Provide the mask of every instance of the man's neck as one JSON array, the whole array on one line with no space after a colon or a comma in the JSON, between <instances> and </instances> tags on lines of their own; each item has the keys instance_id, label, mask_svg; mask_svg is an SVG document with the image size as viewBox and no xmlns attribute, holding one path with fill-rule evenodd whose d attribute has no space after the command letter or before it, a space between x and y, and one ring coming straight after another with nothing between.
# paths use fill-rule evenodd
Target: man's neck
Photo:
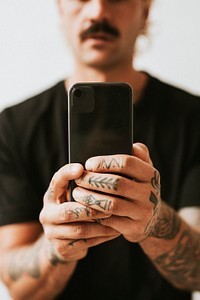
<instances>
[{"instance_id":1,"label":"man's neck","mask_svg":"<svg viewBox=\"0 0 200 300\"><path fill-rule=\"evenodd\" d=\"M67 91L73 84L74 84L78 82L125 82L129 84L132 88L134 93L134 102L138 102L140 99L148 80L148 76L145 73L137 71L131 66L132 67L126 68L121 68L118 70L113 68L109 70L100 70L96 68L75 68L74 72L72 73L65 83Z\"/></svg>"}]
</instances>

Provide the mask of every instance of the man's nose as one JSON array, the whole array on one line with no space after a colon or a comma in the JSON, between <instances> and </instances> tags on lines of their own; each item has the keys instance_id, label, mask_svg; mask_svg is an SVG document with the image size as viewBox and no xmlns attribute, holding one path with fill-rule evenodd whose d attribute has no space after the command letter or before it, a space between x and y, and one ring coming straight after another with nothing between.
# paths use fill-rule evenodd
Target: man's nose
<instances>
[{"instance_id":1,"label":"man's nose","mask_svg":"<svg viewBox=\"0 0 200 300\"><path fill-rule=\"evenodd\" d=\"M88 11L87 9L88 16L90 19L96 21L96 20L107 19L107 18L109 15L109 4L107 0L90 0L88 4Z\"/></svg>"}]
</instances>

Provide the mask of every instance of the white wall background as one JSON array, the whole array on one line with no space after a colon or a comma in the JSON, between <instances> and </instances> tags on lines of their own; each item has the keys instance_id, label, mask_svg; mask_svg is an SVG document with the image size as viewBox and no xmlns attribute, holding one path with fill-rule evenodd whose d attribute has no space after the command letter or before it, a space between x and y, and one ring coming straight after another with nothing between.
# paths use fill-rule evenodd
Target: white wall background
<instances>
[{"instance_id":1,"label":"white wall background","mask_svg":"<svg viewBox=\"0 0 200 300\"><path fill-rule=\"evenodd\" d=\"M71 68L71 60L61 33L56 7L56 0L19 0L15 1L11 0L0 0L0 110L6 106L20 101L31 95L36 93L63 78L68 74ZM137 58L137 67L148 70L152 73L168 81L193 92L200 94L200 23L199 15L200 9L200 0L154 0L154 5L151 16L152 20L151 40L147 50Z\"/></svg>"},{"instance_id":2,"label":"white wall background","mask_svg":"<svg viewBox=\"0 0 200 300\"><path fill-rule=\"evenodd\" d=\"M0 0L0 110L7 106L18 102L46 88L65 77L70 71L72 67L70 56L62 36L59 26L59 21L56 9L56 0ZM154 0L154 4L151 15L152 22L150 42L147 49L137 57L136 64L138 68L147 70L156 76L178 86L200 95L200 20L199 16L200 8L200 0ZM8 298L2 288L0 288L0 299L7 300Z\"/></svg>"}]
</instances>

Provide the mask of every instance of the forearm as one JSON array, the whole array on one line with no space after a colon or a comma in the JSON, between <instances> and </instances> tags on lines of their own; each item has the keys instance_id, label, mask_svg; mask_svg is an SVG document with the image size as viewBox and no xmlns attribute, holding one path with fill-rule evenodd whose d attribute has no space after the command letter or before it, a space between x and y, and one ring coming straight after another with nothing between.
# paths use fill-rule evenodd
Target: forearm
<instances>
[{"instance_id":1,"label":"forearm","mask_svg":"<svg viewBox=\"0 0 200 300\"><path fill-rule=\"evenodd\" d=\"M150 258L155 266L163 276L178 288L192 291L195 290L200 290L200 233L191 227L182 220L174 210L163 204L161 209L161 213L157 223L150 235L147 239L140 243L144 251Z\"/></svg>"},{"instance_id":2,"label":"forearm","mask_svg":"<svg viewBox=\"0 0 200 300\"><path fill-rule=\"evenodd\" d=\"M56 257L48 241L47 241L43 235L36 243L26 246L21 247L19 246L14 249L7 250L1 254L1 277L3 281L7 286L13 299L16 300L20 299L41 300L46 299L44 300L53 299L61 292L68 282L73 273L76 266L76 262L64 263Z\"/></svg>"}]
</instances>

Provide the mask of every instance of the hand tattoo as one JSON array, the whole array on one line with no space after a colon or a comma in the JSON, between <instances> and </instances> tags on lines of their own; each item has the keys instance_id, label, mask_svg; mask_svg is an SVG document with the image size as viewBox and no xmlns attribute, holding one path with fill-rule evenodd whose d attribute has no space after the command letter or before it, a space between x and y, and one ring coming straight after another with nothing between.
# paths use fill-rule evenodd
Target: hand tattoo
<instances>
[{"instance_id":1,"label":"hand tattoo","mask_svg":"<svg viewBox=\"0 0 200 300\"><path fill-rule=\"evenodd\" d=\"M69 245L73 247L77 242L84 241L82 242L87 243L87 239L76 239L78 240L74 240L69 243Z\"/></svg>"},{"instance_id":2,"label":"hand tattoo","mask_svg":"<svg viewBox=\"0 0 200 300\"><path fill-rule=\"evenodd\" d=\"M66 210L65 213L66 217L68 215L74 215L76 218L77 219L79 218L82 212L85 212L86 216L89 217L91 213L89 209L86 207L81 208L83 207L78 207L73 210Z\"/></svg>"},{"instance_id":3,"label":"hand tattoo","mask_svg":"<svg viewBox=\"0 0 200 300\"><path fill-rule=\"evenodd\" d=\"M106 159L108 160L103 159L101 160L97 167L97 169L108 169L119 168L123 168L124 166L124 161L121 157L121 160L120 158L116 159L117 158L111 158L111 160Z\"/></svg>"},{"instance_id":4,"label":"hand tattoo","mask_svg":"<svg viewBox=\"0 0 200 300\"><path fill-rule=\"evenodd\" d=\"M88 181L91 186L95 186L95 187L99 188L99 187L104 189L107 188L110 190L112 189L116 191L117 191L118 187L118 183L119 179L103 177L104 176L93 176L91 177L90 177Z\"/></svg>"},{"instance_id":5,"label":"hand tattoo","mask_svg":"<svg viewBox=\"0 0 200 300\"><path fill-rule=\"evenodd\" d=\"M159 173L156 169L154 172L154 176L151 180L151 184L153 188L159 192L160 192L160 178Z\"/></svg>"},{"instance_id":6,"label":"hand tattoo","mask_svg":"<svg viewBox=\"0 0 200 300\"><path fill-rule=\"evenodd\" d=\"M162 211L158 216L154 223L152 222L148 229L148 236L155 237L159 239L163 239L168 240L174 239L176 237L180 230L181 225L181 221L174 210L170 208L166 205L163 202L162 207Z\"/></svg>"},{"instance_id":7,"label":"hand tattoo","mask_svg":"<svg viewBox=\"0 0 200 300\"><path fill-rule=\"evenodd\" d=\"M152 202L154 206L154 212L155 214L156 210L158 204L158 200L155 194L151 191L149 199L151 203Z\"/></svg>"},{"instance_id":8,"label":"hand tattoo","mask_svg":"<svg viewBox=\"0 0 200 300\"><path fill-rule=\"evenodd\" d=\"M103 199L99 200L97 199L92 195L87 195L89 196L84 196L82 199L83 202L87 205L91 207L93 206L97 206L102 209L106 211L109 211L109 208L111 204L111 201L107 200L108 199Z\"/></svg>"},{"instance_id":9,"label":"hand tattoo","mask_svg":"<svg viewBox=\"0 0 200 300\"><path fill-rule=\"evenodd\" d=\"M49 188L48 191L48 197L47 195L48 199L49 200L51 200L49 201L53 200L53 198L54 190L51 188Z\"/></svg>"},{"instance_id":10,"label":"hand tattoo","mask_svg":"<svg viewBox=\"0 0 200 300\"><path fill-rule=\"evenodd\" d=\"M147 236L154 236L155 232L154 229L157 223L158 215L159 214L158 210L158 206L160 202L160 177L158 171L155 170L154 173L154 177L152 177L151 182L151 184L154 189L155 190L150 192L149 200L154 206L153 210L153 214L151 218L147 224L145 228L144 233Z\"/></svg>"}]
</instances>

